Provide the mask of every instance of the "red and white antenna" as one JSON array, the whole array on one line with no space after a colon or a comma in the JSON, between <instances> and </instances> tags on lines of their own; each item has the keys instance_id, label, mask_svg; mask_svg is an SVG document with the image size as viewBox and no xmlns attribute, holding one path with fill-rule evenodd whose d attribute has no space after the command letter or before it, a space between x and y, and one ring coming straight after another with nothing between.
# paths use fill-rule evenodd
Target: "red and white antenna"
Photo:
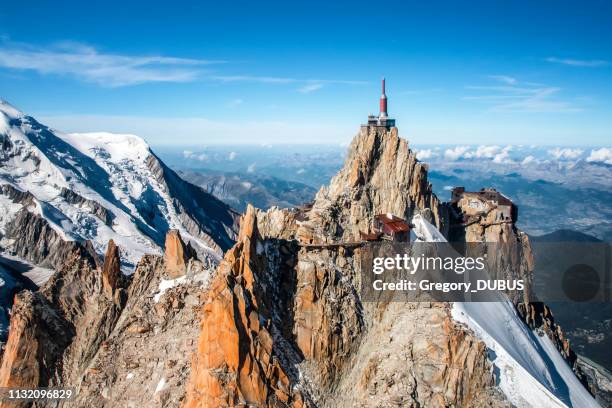
<instances>
[{"instance_id":1,"label":"red and white antenna","mask_svg":"<svg viewBox=\"0 0 612 408\"><path fill-rule=\"evenodd\" d=\"M380 98L380 117L385 118L388 116L387 111L387 98L385 92L385 78L382 78L382 94Z\"/></svg>"}]
</instances>

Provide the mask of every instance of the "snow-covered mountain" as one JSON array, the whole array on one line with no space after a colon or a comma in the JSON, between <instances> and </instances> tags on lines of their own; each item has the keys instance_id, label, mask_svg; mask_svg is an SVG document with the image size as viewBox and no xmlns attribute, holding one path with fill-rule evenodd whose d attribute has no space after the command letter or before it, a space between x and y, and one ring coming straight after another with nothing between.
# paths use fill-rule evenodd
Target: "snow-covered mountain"
<instances>
[{"instance_id":1,"label":"snow-covered mountain","mask_svg":"<svg viewBox=\"0 0 612 408\"><path fill-rule=\"evenodd\" d=\"M70 243L90 241L98 255L103 253L110 238L121 247L122 261L126 272L146 253L159 253L168 229L178 229L185 240L189 241L197 252L217 258L232 245L239 216L232 209L201 189L183 180L157 157L141 137L106 133L66 134L49 128L5 102L0 100L0 141L2 148L0 155L0 228L2 248L33 263L51 267L57 266Z\"/></svg>"}]
</instances>

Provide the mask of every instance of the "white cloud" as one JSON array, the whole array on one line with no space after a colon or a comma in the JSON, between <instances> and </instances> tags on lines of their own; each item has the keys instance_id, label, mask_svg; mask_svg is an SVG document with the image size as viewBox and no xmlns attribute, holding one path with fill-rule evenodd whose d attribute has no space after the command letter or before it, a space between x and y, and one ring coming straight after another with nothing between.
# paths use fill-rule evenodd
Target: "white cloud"
<instances>
[{"instance_id":1,"label":"white cloud","mask_svg":"<svg viewBox=\"0 0 612 408\"><path fill-rule=\"evenodd\" d=\"M205 153L197 154L190 150L184 150L183 152L183 156L188 159L190 159L202 161L207 161L208 157Z\"/></svg>"},{"instance_id":2,"label":"white cloud","mask_svg":"<svg viewBox=\"0 0 612 408\"><path fill-rule=\"evenodd\" d=\"M297 84L302 83L306 85L311 84L318 84L322 86L326 84L364 85L368 83L367 81L347 80L325 79L318 79L314 78L308 79L302 79L290 77L259 76L249 75L214 75L209 78L222 82L253 82L279 84Z\"/></svg>"},{"instance_id":3,"label":"white cloud","mask_svg":"<svg viewBox=\"0 0 612 408\"><path fill-rule=\"evenodd\" d=\"M548 150L549 154L558 160L565 159L577 159L584 151L579 148L562 148L556 147L556 148Z\"/></svg>"},{"instance_id":4,"label":"white cloud","mask_svg":"<svg viewBox=\"0 0 612 408\"><path fill-rule=\"evenodd\" d=\"M239 153L234 152L230 152L229 156L227 156L227 159L230 160L234 160L238 154Z\"/></svg>"},{"instance_id":5,"label":"white cloud","mask_svg":"<svg viewBox=\"0 0 612 408\"><path fill-rule=\"evenodd\" d=\"M445 158L451 160L457 160L463 156L467 151L468 153L469 147L467 146L457 146L453 148L445 150L444 155Z\"/></svg>"},{"instance_id":6,"label":"white cloud","mask_svg":"<svg viewBox=\"0 0 612 408\"><path fill-rule=\"evenodd\" d=\"M514 163L514 162L509 156L509 150L504 149L501 153L496 154L492 161L495 163L501 164L505 164Z\"/></svg>"},{"instance_id":7,"label":"white cloud","mask_svg":"<svg viewBox=\"0 0 612 408\"><path fill-rule=\"evenodd\" d=\"M277 77L261 76L239 75L214 75L210 78L222 82L258 82L262 83L285 84L294 83L299 80L293 78Z\"/></svg>"},{"instance_id":8,"label":"white cloud","mask_svg":"<svg viewBox=\"0 0 612 408\"><path fill-rule=\"evenodd\" d=\"M247 173L254 173L256 169L256 163L253 163L249 165L247 169Z\"/></svg>"},{"instance_id":9,"label":"white cloud","mask_svg":"<svg viewBox=\"0 0 612 408\"><path fill-rule=\"evenodd\" d=\"M585 67L599 67L606 66L610 64L610 62L605 60L583 60L563 58L554 57L550 57L545 59L548 62L566 65L570 66Z\"/></svg>"},{"instance_id":10,"label":"white cloud","mask_svg":"<svg viewBox=\"0 0 612 408\"><path fill-rule=\"evenodd\" d=\"M437 156L439 155L436 152L431 149L419 149L415 151L417 158L420 160L427 160Z\"/></svg>"},{"instance_id":11,"label":"white cloud","mask_svg":"<svg viewBox=\"0 0 612 408\"><path fill-rule=\"evenodd\" d=\"M522 160L521 164L523 165L527 165L532 163L536 163L537 161L537 159L532 155L528 155Z\"/></svg>"},{"instance_id":12,"label":"white cloud","mask_svg":"<svg viewBox=\"0 0 612 408\"><path fill-rule=\"evenodd\" d=\"M300 92L306 93L315 91L328 84L363 85L366 81L331 79L303 79L287 77L268 76L212 74L203 70L203 66L214 64L222 64L228 61L172 57L155 55L148 56L115 54L102 52L91 46L75 42L65 42L46 47L33 46L29 44L4 41L0 37L0 67L16 70L31 70L43 74L62 75L108 87L119 87L156 82L190 82L200 79L204 79L221 82L256 82L270 84L301 84ZM238 104L243 102L237 99L230 103Z\"/></svg>"},{"instance_id":13,"label":"white cloud","mask_svg":"<svg viewBox=\"0 0 612 408\"><path fill-rule=\"evenodd\" d=\"M465 158L493 158L499 152L501 148L500 146L492 145L486 146L488 145L480 145L474 152L470 152L466 153Z\"/></svg>"},{"instance_id":14,"label":"white cloud","mask_svg":"<svg viewBox=\"0 0 612 408\"><path fill-rule=\"evenodd\" d=\"M118 87L153 82L189 82L198 78L201 73L202 66L212 64L218 64L225 61L219 61L157 56L137 56L113 54L100 52L93 47L77 43L65 43L43 48L23 44L5 43L0 46L0 67L18 70L31 70L44 74L52 74L70 76L86 81L109 87Z\"/></svg>"},{"instance_id":15,"label":"white cloud","mask_svg":"<svg viewBox=\"0 0 612 408\"><path fill-rule=\"evenodd\" d=\"M612 165L612 148L603 147L601 148L592 150L586 160L589 162L600 162Z\"/></svg>"}]
</instances>

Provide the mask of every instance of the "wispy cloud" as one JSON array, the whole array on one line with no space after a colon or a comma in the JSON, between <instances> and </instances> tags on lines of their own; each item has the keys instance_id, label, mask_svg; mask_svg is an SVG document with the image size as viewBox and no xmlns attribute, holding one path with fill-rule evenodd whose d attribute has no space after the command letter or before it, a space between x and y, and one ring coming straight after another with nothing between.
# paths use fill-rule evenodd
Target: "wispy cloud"
<instances>
[{"instance_id":1,"label":"wispy cloud","mask_svg":"<svg viewBox=\"0 0 612 408\"><path fill-rule=\"evenodd\" d=\"M286 84L298 82L298 80L293 78L262 76L240 75L211 75L210 79L222 82L254 82L275 84Z\"/></svg>"},{"instance_id":2,"label":"wispy cloud","mask_svg":"<svg viewBox=\"0 0 612 408\"><path fill-rule=\"evenodd\" d=\"M513 77L505 75L490 75L489 78L505 83L509 85L513 85L517 83L517 79Z\"/></svg>"},{"instance_id":3,"label":"wispy cloud","mask_svg":"<svg viewBox=\"0 0 612 408\"><path fill-rule=\"evenodd\" d=\"M333 84L348 85L362 85L367 84L367 81L349 80L323 79L302 79L291 77L263 76L244 75L214 75L209 78L221 82L250 82L268 84L293 84L300 85L297 91L301 93L310 93L322 89L324 86Z\"/></svg>"},{"instance_id":4,"label":"wispy cloud","mask_svg":"<svg viewBox=\"0 0 612 408\"><path fill-rule=\"evenodd\" d=\"M501 75L492 75L488 77L504 85L465 86L468 91L478 91L477 95L468 95L463 97L464 100L477 101L489 105L489 110L495 112L549 112L553 113L568 112L577 112L583 110L571 101L563 100L559 95L561 88L536 83L524 82L512 77Z\"/></svg>"},{"instance_id":5,"label":"wispy cloud","mask_svg":"<svg viewBox=\"0 0 612 408\"><path fill-rule=\"evenodd\" d=\"M206 65L223 63L224 61L193 59L162 56L142 56L124 55L100 52L93 47L77 43L68 42L54 45L46 48L37 47L26 44L10 43L5 42L0 45L0 67L8 68L16 70L30 70L45 74L52 74L69 76L108 87L118 87L153 82L188 82L196 79L202 74L202 66Z\"/></svg>"},{"instance_id":6,"label":"wispy cloud","mask_svg":"<svg viewBox=\"0 0 612 408\"><path fill-rule=\"evenodd\" d=\"M302 93L310 93L318 90L322 88L323 88L323 84L319 83L310 83L312 84L307 84L299 88L298 91Z\"/></svg>"},{"instance_id":7,"label":"wispy cloud","mask_svg":"<svg viewBox=\"0 0 612 408\"><path fill-rule=\"evenodd\" d=\"M227 75L219 68L219 64L225 64L229 61L185 58L155 55L149 56L116 54L103 52L91 46L74 42L58 43L48 47L42 47L24 43L11 42L5 38L0 38L0 68L9 69L13 72L34 71L39 73L65 76L107 87L118 87L157 82L190 82L198 80L204 80L224 83L243 82L253 82L267 84L294 84L299 92L306 93L314 92L329 84L360 85L368 83L364 81L335 79L299 78L279 76L241 75ZM210 67L205 66L215 65L216 69L212 71Z\"/></svg>"},{"instance_id":8,"label":"wispy cloud","mask_svg":"<svg viewBox=\"0 0 612 408\"><path fill-rule=\"evenodd\" d=\"M553 57L549 57L545 59L547 62L579 67L599 67L606 66L610 65L610 61L602 60L583 60L563 58Z\"/></svg>"}]
</instances>

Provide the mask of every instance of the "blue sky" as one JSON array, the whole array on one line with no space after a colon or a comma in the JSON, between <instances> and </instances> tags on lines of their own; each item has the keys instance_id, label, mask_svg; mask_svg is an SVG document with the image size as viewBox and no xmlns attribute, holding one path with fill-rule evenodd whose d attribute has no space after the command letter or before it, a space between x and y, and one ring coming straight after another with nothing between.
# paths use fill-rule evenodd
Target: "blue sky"
<instances>
[{"instance_id":1,"label":"blue sky","mask_svg":"<svg viewBox=\"0 0 612 408\"><path fill-rule=\"evenodd\" d=\"M0 9L0 97L53 126L66 131L105 131L137 133L153 144L278 143L348 143L368 114L377 111L380 77L387 77L390 114L396 118L401 135L416 143L584 145L611 145L612 125L612 3L608 1L579 2L537 1L323 2L139 2L135 1L49 2L32 1L27 8L17 2L6 2Z\"/></svg>"}]
</instances>

